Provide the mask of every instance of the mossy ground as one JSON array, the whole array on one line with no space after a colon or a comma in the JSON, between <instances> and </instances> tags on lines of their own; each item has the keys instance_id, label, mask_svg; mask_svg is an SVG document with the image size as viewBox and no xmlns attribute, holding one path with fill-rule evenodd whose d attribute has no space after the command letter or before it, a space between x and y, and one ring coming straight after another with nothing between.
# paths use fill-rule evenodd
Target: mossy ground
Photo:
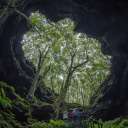
<instances>
[{"instance_id":1,"label":"mossy ground","mask_svg":"<svg viewBox=\"0 0 128 128\"><path fill-rule=\"evenodd\" d=\"M15 94L15 89L11 86L8 85L4 82L0 81L0 128L51 128L49 127L53 128L51 127L53 126L43 121L38 121L38 119L33 119L31 114L32 110L32 108L30 107L34 106L38 107L40 110L41 106L42 108L46 108L50 106L52 107L52 105L47 103L36 100L37 101L33 104L31 104L25 100L26 99L20 97L16 92Z\"/></svg>"},{"instance_id":2,"label":"mossy ground","mask_svg":"<svg viewBox=\"0 0 128 128\"><path fill-rule=\"evenodd\" d=\"M40 111L40 107L43 111L45 109L48 111L52 106L52 104L46 103L39 100L35 100L37 101L35 103L30 105L26 100L22 98L16 93L15 94L15 89L11 86L7 85L5 82L1 82L0 80L0 128L56 128L54 127L58 128L64 125L67 127L68 127L66 123L65 123L61 120L51 120L50 117L48 121L47 119L47 123L45 120L40 120L40 122L38 118L33 118L31 114L31 106L37 106ZM128 119L121 119L121 117L113 120L102 122L104 123L114 128L128 128ZM65 105L62 111L65 109L69 111L72 111L73 108L77 106L77 107L81 108L82 107L77 104L73 104L72 107L69 107L70 104L66 104L66 107ZM69 124L71 126L73 122L68 122L68 126ZM95 126L97 128L98 126L96 123ZM103 126L103 128L106 128L106 126ZM98 120L101 122L103 121L102 120Z\"/></svg>"}]
</instances>

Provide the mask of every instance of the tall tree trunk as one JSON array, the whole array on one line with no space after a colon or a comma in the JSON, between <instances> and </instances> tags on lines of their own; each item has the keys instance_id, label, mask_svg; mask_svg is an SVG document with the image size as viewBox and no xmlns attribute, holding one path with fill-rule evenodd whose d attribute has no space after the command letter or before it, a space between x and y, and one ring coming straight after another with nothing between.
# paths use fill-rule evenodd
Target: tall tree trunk
<instances>
[{"instance_id":1,"label":"tall tree trunk","mask_svg":"<svg viewBox=\"0 0 128 128\"><path fill-rule=\"evenodd\" d=\"M39 59L38 68L36 72L36 74L34 78L33 82L30 88L29 92L27 96L27 100L30 102L35 102L34 98L34 94L36 89L37 83L41 69L44 63L44 61L46 57L46 55L47 55L50 48L50 46L44 55L43 59L42 57L43 53L45 50L41 53L40 48L39 50L40 54ZM50 65L48 71L46 69L46 73L43 74L45 74L44 77L46 75L50 68Z\"/></svg>"},{"instance_id":2,"label":"tall tree trunk","mask_svg":"<svg viewBox=\"0 0 128 128\"><path fill-rule=\"evenodd\" d=\"M81 84L81 93L83 106L84 106L84 98L82 86Z\"/></svg>"},{"instance_id":3,"label":"tall tree trunk","mask_svg":"<svg viewBox=\"0 0 128 128\"><path fill-rule=\"evenodd\" d=\"M81 63L80 63L74 67L73 66L73 61L75 60L73 60L75 56L76 52L75 51L73 55L71 55L71 63L69 69L69 70L65 84L65 85L61 91L59 96L55 102L53 104L53 108L55 111L56 113L58 109L63 102L65 98L67 91L70 85L70 79L75 70L83 65L88 62L88 57L87 55L87 60Z\"/></svg>"},{"instance_id":4,"label":"tall tree trunk","mask_svg":"<svg viewBox=\"0 0 128 128\"><path fill-rule=\"evenodd\" d=\"M52 91L54 91L53 82L53 77L51 77L51 79Z\"/></svg>"},{"instance_id":5,"label":"tall tree trunk","mask_svg":"<svg viewBox=\"0 0 128 128\"><path fill-rule=\"evenodd\" d=\"M69 102L70 94L69 87L68 90L68 104Z\"/></svg>"},{"instance_id":6,"label":"tall tree trunk","mask_svg":"<svg viewBox=\"0 0 128 128\"><path fill-rule=\"evenodd\" d=\"M27 96L27 100L31 102L31 97L33 101L34 97L34 94L36 89L36 85L39 77L40 71L40 69L38 69L35 76L32 84L30 88L29 92Z\"/></svg>"},{"instance_id":7,"label":"tall tree trunk","mask_svg":"<svg viewBox=\"0 0 128 128\"><path fill-rule=\"evenodd\" d=\"M27 97L31 97L34 98L34 94L37 88L44 79L45 75L48 73L49 70L50 70L50 66L48 67L48 69L46 69L40 81L38 82L38 78L39 78L40 70L42 69L40 67L38 69L35 76L32 85L31 86ZM38 83L37 82L38 82Z\"/></svg>"},{"instance_id":8,"label":"tall tree trunk","mask_svg":"<svg viewBox=\"0 0 128 128\"><path fill-rule=\"evenodd\" d=\"M41 78L37 84L36 83L36 88L35 91L39 85L43 82L46 75L50 69L50 65L48 68L49 69L46 69L41 77Z\"/></svg>"},{"instance_id":9,"label":"tall tree trunk","mask_svg":"<svg viewBox=\"0 0 128 128\"><path fill-rule=\"evenodd\" d=\"M81 100L80 95L81 92L79 87L79 104L80 102L80 98Z\"/></svg>"},{"instance_id":10,"label":"tall tree trunk","mask_svg":"<svg viewBox=\"0 0 128 128\"><path fill-rule=\"evenodd\" d=\"M53 107L56 113L58 109L63 102L65 98L69 85L69 78L68 78L63 89L61 91L59 96L55 102L53 103Z\"/></svg>"},{"instance_id":11,"label":"tall tree trunk","mask_svg":"<svg viewBox=\"0 0 128 128\"><path fill-rule=\"evenodd\" d=\"M77 92L77 104L79 102L78 97L78 89ZM78 88L78 87L77 86L77 88Z\"/></svg>"},{"instance_id":12,"label":"tall tree trunk","mask_svg":"<svg viewBox=\"0 0 128 128\"><path fill-rule=\"evenodd\" d=\"M73 102L74 104L74 99L75 95L74 94L74 89L73 92Z\"/></svg>"},{"instance_id":13,"label":"tall tree trunk","mask_svg":"<svg viewBox=\"0 0 128 128\"><path fill-rule=\"evenodd\" d=\"M63 79L61 86L61 90L63 89L64 81L64 76ZM61 92L62 91L60 91L60 92Z\"/></svg>"}]
</instances>

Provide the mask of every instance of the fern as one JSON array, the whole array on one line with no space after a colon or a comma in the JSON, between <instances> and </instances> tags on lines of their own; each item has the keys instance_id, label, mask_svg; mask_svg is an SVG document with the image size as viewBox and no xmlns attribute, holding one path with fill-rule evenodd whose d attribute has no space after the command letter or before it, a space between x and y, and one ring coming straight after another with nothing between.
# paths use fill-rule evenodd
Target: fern
<instances>
[{"instance_id":1,"label":"fern","mask_svg":"<svg viewBox=\"0 0 128 128\"><path fill-rule=\"evenodd\" d=\"M119 128L128 128L128 119L124 119L124 120L121 121L123 122L119 123L119 126L122 126Z\"/></svg>"},{"instance_id":2,"label":"fern","mask_svg":"<svg viewBox=\"0 0 128 128\"><path fill-rule=\"evenodd\" d=\"M11 120L13 120L15 117L15 113L14 115L11 111L7 110L6 111L8 112L4 112L4 114L6 117L6 119Z\"/></svg>"},{"instance_id":3,"label":"fern","mask_svg":"<svg viewBox=\"0 0 128 128\"><path fill-rule=\"evenodd\" d=\"M0 104L2 105L4 109L7 108L12 108L12 104L11 106L12 101L7 97L6 96L5 92L3 88L1 88L0 93Z\"/></svg>"},{"instance_id":4,"label":"fern","mask_svg":"<svg viewBox=\"0 0 128 128\"><path fill-rule=\"evenodd\" d=\"M51 119L50 122L51 126L52 124L53 126L58 128L62 126L68 127L67 123L66 123L62 120L58 120L56 121Z\"/></svg>"},{"instance_id":5,"label":"fern","mask_svg":"<svg viewBox=\"0 0 128 128\"><path fill-rule=\"evenodd\" d=\"M103 122L100 118L99 121L100 122L101 122L107 125L112 127L113 128L128 128L128 119L123 119L122 122L120 117L118 118L116 118L116 119ZM94 126L95 128L99 128L98 124L94 124ZM102 128L109 128L107 126L103 125ZM88 127L91 128L91 126ZM88 119L87 122L89 121Z\"/></svg>"},{"instance_id":6,"label":"fern","mask_svg":"<svg viewBox=\"0 0 128 128\"><path fill-rule=\"evenodd\" d=\"M28 118L28 123L27 128L52 128L54 127L50 124L44 122L40 122L37 120L36 119Z\"/></svg>"}]
</instances>

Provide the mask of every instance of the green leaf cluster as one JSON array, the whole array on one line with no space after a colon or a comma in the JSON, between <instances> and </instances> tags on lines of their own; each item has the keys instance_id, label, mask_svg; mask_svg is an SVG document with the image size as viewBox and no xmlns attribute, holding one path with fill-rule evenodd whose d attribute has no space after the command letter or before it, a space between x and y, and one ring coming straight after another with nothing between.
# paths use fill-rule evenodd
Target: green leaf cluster
<instances>
[{"instance_id":1,"label":"green leaf cluster","mask_svg":"<svg viewBox=\"0 0 128 128\"><path fill-rule=\"evenodd\" d=\"M51 125L55 128L60 128L62 126L68 127L67 123L62 120L56 120L56 121L51 119L50 122Z\"/></svg>"},{"instance_id":2,"label":"green leaf cluster","mask_svg":"<svg viewBox=\"0 0 128 128\"><path fill-rule=\"evenodd\" d=\"M28 118L28 124L25 126L28 128L53 128L52 125L51 125L48 123L42 122L44 121L39 121L35 119L32 118Z\"/></svg>"},{"instance_id":3,"label":"green leaf cluster","mask_svg":"<svg viewBox=\"0 0 128 128\"><path fill-rule=\"evenodd\" d=\"M128 119L121 119L121 117L117 118L116 119L103 122L101 118L100 120L99 118L99 122L102 122L102 123L107 125L113 128L128 128ZM94 124L94 126L95 128L99 128L98 124ZM109 128L107 126L103 125L102 124L102 128ZM88 127L91 128L91 127L92 126ZM90 121L89 119L88 121Z\"/></svg>"},{"instance_id":4,"label":"green leaf cluster","mask_svg":"<svg viewBox=\"0 0 128 128\"><path fill-rule=\"evenodd\" d=\"M12 108L12 103L11 105L12 101L7 97L6 96L5 92L3 88L1 88L0 91L0 103L3 107L4 109L8 108Z\"/></svg>"},{"instance_id":5,"label":"green leaf cluster","mask_svg":"<svg viewBox=\"0 0 128 128\"><path fill-rule=\"evenodd\" d=\"M103 55L101 51L101 44L95 39L90 38L86 35L81 33L76 33L73 31L74 27L74 22L67 18L67 19L62 20L57 23L53 23L53 22L47 20L45 16L41 15L38 11L30 16L30 20L36 25L37 29L37 30L33 29L25 34L21 43L22 43L22 47L24 51L25 57L34 64L37 70L38 68L39 61L40 55L40 53L44 53L41 57L44 59L43 64L41 68L40 75L44 75L43 74L50 65L50 71L48 72L43 80L46 86L50 87L53 90L57 93L60 93L64 86L69 75L74 68L78 65L82 63L86 60L88 55L89 60L88 63L86 63L82 65L74 71L70 77L70 82L68 83L70 87L69 86L65 100L65 101L71 103L79 103L83 105L89 105L90 97L92 97L95 93L99 87L104 81L107 77L109 75L110 71L109 69L111 65L110 61L111 57ZM48 52L47 56L45 57L45 52L49 48L45 46L51 46L50 50Z\"/></svg>"},{"instance_id":6,"label":"green leaf cluster","mask_svg":"<svg viewBox=\"0 0 128 128\"><path fill-rule=\"evenodd\" d=\"M20 122L16 121L16 115L13 113L14 111L17 112L24 114L24 117L30 117L30 107L29 103L22 98L16 93L14 88L13 87L6 84L5 82L1 81L0 82L0 127L5 128L13 128L17 127L20 128L24 128L24 126L22 126Z\"/></svg>"}]
</instances>

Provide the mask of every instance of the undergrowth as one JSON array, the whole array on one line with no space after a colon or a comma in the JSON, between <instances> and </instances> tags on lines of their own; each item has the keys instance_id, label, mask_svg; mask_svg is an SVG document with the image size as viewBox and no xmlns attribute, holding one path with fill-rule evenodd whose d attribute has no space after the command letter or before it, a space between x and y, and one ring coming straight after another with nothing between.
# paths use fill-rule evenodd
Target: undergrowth
<instances>
[{"instance_id":1,"label":"undergrowth","mask_svg":"<svg viewBox=\"0 0 128 128\"><path fill-rule=\"evenodd\" d=\"M28 103L16 93L14 88L13 87L8 85L4 82L0 81L0 128L24 128L18 120L16 120L16 114L15 116L14 112L17 111L20 113L20 111L22 112L21 108L22 109L27 110L25 111L29 113L29 103Z\"/></svg>"},{"instance_id":2,"label":"undergrowth","mask_svg":"<svg viewBox=\"0 0 128 128\"><path fill-rule=\"evenodd\" d=\"M110 128L107 126L110 126L112 128L128 128L128 119L121 119L121 117L117 118L116 119L103 122L100 118L99 122L101 122L103 124L105 125L102 125L102 128ZM94 125L95 128L99 128L98 124L96 122ZM87 128L91 128L92 126L91 125Z\"/></svg>"},{"instance_id":3,"label":"undergrowth","mask_svg":"<svg viewBox=\"0 0 128 128\"><path fill-rule=\"evenodd\" d=\"M47 123L43 121L39 121L36 119L32 119L32 117L30 115L28 110L30 109L29 103L22 98L16 93L15 94L15 89L11 86L7 85L5 82L1 82L0 80L0 128L61 128L59 127L63 126L68 128L68 125L70 125L70 123L67 124L67 123L62 120L56 120L56 121L52 119ZM98 121L109 126L112 128L128 128L128 119L121 119L121 117L117 118L116 119L103 122L101 119ZM29 113L25 113L23 114L28 114L28 116L24 115L23 116L27 118L26 122L22 122L22 123L16 119L16 115L12 112L15 112L12 110L17 110L21 112L21 114L24 108L25 111ZM95 123L94 126L95 128L99 128L98 124ZM88 124L83 122L82 125L84 126L88 126L86 125ZM108 128L107 126L103 125L102 124L102 128ZM91 128L91 126L87 127L90 128ZM87 121L89 122L89 118Z\"/></svg>"},{"instance_id":4,"label":"undergrowth","mask_svg":"<svg viewBox=\"0 0 128 128\"><path fill-rule=\"evenodd\" d=\"M62 126L68 127L67 123L62 120L56 120L56 121L51 119L49 124L50 124L55 128L60 128Z\"/></svg>"}]
</instances>

